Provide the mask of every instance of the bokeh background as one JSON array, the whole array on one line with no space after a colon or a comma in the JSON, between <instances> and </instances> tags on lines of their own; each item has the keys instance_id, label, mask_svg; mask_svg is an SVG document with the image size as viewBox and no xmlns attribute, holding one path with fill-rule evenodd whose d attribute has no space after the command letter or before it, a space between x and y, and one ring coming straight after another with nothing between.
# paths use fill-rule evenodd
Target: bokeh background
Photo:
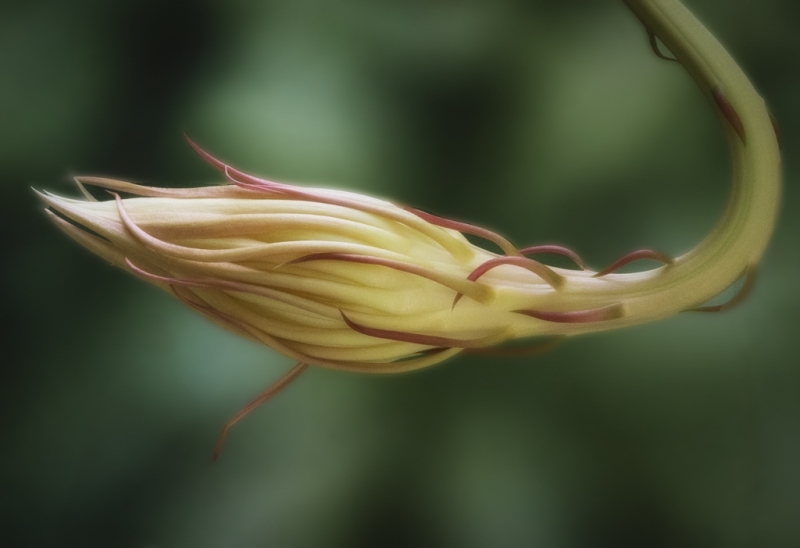
<instances>
[{"instance_id":1,"label":"bokeh background","mask_svg":"<svg viewBox=\"0 0 800 548\"><path fill-rule=\"evenodd\" d=\"M211 464L211 452L222 423L292 364L282 356L220 330L169 297L92 257L49 225L30 186L72 196L71 175L107 175L150 184L184 186L219 180L183 143L182 131L237 167L281 181L355 189L495 228L519 244L558 243L570 246L597 268L640 246L680 255L701 239L722 212L728 188L728 154L715 116L681 68L653 56L641 26L617 0L440 1L296 0L281 1L7 0L0 3L0 216L2 239L2 365L0 369L0 536L5 546L104 547L682 546L800 547L800 197L797 189L800 110L800 4L795 0L687 0L744 66L783 124L786 183L782 216L754 293L742 307L722 315L685 315L628 330L577 338L549 355L519 359L459 358L429 370L386 378L313 370L235 428L219 463Z\"/></svg>"}]
</instances>

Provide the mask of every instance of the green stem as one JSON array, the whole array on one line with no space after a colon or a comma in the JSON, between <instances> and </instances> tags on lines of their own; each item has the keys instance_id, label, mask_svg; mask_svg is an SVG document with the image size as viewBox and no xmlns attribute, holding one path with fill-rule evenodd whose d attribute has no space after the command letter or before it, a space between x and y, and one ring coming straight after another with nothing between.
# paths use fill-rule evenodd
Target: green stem
<instances>
[{"instance_id":1,"label":"green stem","mask_svg":"<svg viewBox=\"0 0 800 548\"><path fill-rule=\"evenodd\" d=\"M553 332L574 334L616 328L660 319L697 306L722 293L747 271L755 267L767 245L775 223L780 202L781 171L778 144L768 109L744 73L718 41L678 0L623 0L648 29L662 41L693 78L718 114L729 143L732 159L732 190L724 215L712 232L695 248L676 259L672 265L637 274L615 274L599 279L579 274L569 276L563 288L548 295L535 295L535 305L545 310L562 311L596 308L620 302L625 306L625 317L604 322L569 326L553 326ZM541 324L534 326L518 324L514 329L519 335L542 334Z\"/></svg>"}]
</instances>

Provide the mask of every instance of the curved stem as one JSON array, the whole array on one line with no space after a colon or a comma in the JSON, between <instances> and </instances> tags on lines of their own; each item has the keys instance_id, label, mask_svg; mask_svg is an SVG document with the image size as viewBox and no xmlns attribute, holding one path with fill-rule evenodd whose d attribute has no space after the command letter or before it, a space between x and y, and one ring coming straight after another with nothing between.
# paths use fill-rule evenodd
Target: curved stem
<instances>
[{"instance_id":1,"label":"curved stem","mask_svg":"<svg viewBox=\"0 0 800 548\"><path fill-rule=\"evenodd\" d=\"M691 251L675 259L672 265L647 272L631 274L612 274L601 279L572 274L557 295L537 295L537 309L560 312L605 306L621 302L625 309L624 317L606 322L571 326L569 334L597 331L653 321L702 304L725 290L760 259L766 247L776 220L780 199L781 171L778 144L767 107L744 73L713 35L677 0L623 0L644 25L664 43L692 77L718 114L729 144L732 160L732 191L723 216L711 233ZM518 335L541 334L541 325L518 325Z\"/></svg>"}]
</instances>

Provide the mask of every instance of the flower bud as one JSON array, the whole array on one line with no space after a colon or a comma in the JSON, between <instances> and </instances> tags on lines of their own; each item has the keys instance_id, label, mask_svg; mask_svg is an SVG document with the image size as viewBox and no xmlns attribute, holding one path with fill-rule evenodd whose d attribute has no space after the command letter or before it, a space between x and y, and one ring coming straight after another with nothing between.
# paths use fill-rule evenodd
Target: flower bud
<instances>
[{"instance_id":1,"label":"flower bud","mask_svg":"<svg viewBox=\"0 0 800 548\"><path fill-rule=\"evenodd\" d=\"M156 189L108 179L78 178L77 184L98 186L113 192L114 198L106 201L74 200L42 193L43 200L58 214L51 217L64 232L96 254L167 291L214 322L305 363L360 370L401 370L433 364L466 348L478 348L502 342L512 336L512 323L531 321L512 311L521 301L508 298L518 284L527 293L549 290L562 278L552 270L526 258L515 257L529 268L531 264L544 278L524 268L504 266L513 271L509 280L487 275L479 281L469 279L475 268L498 257L470 243L460 232L428 222L425 214L409 211L388 202L341 191L300 188L249 179L240 184L186 189Z\"/></svg>"},{"instance_id":2,"label":"flower bud","mask_svg":"<svg viewBox=\"0 0 800 548\"><path fill-rule=\"evenodd\" d=\"M724 216L713 232L692 251L674 259L650 250L636 250L598 272L585 269L577 255L559 246L539 246L520 250L493 232L350 192L296 187L259 179L229 167L193 145L203 157L225 174L229 184L189 189L161 189L101 178L76 179L87 200L74 200L41 193L54 222L71 237L101 257L167 291L214 322L307 364L369 372L397 372L431 365L465 350L479 350L508 340L527 337L558 337L635 325L689 310L718 311L726 306L701 306L744 275L751 287L755 268L770 238L780 201L780 158L772 120L763 100L719 43L677 0L624 0L645 25L657 52L656 35L694 78L719 115L730 144L733 161L733 191ZM575 260L578 269L551 268L526 255L555 252ZM663 263L649 271L624 274L615 272L623 265L643 258ZM503 254L490 252L466 240L465 233L496 243ZM113 200L96 201L83 185L103 188L113 193Z\"/></svg>"}]
</instances>

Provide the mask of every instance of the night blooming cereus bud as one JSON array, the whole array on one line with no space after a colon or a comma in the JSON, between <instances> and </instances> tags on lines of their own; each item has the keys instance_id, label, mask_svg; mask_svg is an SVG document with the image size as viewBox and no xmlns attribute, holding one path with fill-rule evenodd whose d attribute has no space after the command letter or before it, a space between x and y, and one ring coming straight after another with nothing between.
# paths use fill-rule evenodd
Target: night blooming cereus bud
<instances>
[{"instance_id":1,"label":"night blooming cereus bud","mask_svg":"<svg viewBox=\"0 0 800 548\"><path fill-rule=\"evenodd\" d=\"M198 153L225 176L229 184L189 189L152 188L104 178L83 177L76 179L87 200L74 200L41 193L53 221L73 239L110 262L165 290L214 322L297 360L298 364L227 425L226 429L253 407L275 394L309 365L365 372L399 372L429 366L464 351L477 351L513 339L544 336L548 345L567 336L623 327L661 319L683 311L719 311L740 301L752 284L755 268L770 238L779 204L780 162L774 119L744 74L713 36L676 0L624 0L644 24L659 57L657 37L692 76L718 114L728 138L733 160L733 190L724 216L712 233L694 249L674 259L652 250L636 250L598 272L586 269L578 256L563 247L548 245L519 249L494 232L366 196L335 190L303 188L262 180L229 167L193 144ZM726 305L702 306L744 276L745 284L739 295ZM542 253L561 254L575 262L575 269L549 267L533 258ZM644 272L617 274L619 267L639 259L657 260L664 265ZM503 253L493 253L469 242L465 233L494 243ZM97 202L86 189L87 184L109 190L112 198Z\"/></svg>"}]
</instances>

